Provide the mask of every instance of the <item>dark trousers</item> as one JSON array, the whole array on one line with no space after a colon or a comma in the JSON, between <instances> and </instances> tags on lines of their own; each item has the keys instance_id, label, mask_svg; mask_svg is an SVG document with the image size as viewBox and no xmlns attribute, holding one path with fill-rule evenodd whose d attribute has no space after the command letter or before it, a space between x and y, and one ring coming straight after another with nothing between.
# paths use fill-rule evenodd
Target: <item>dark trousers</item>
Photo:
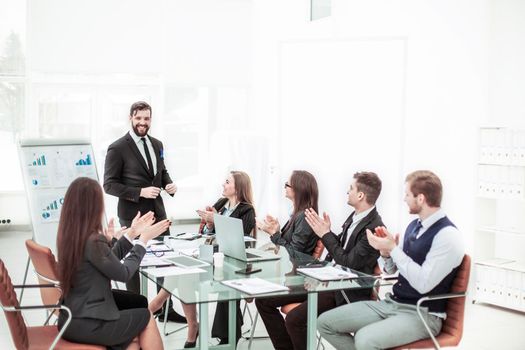
<instances>
[{"instance_id":1,"label":"dark trousers","mask_svg":"<svg viewBox=\"0 0 525 350\"><path fill-rule=\"evenodd\" d=\"M135 274L131 277L131 279L126 282L126 288L127 290L136 294L140 294L140 274L138 270L137 270ZM119 219L119 220L121 227L131 227L131 221L122 219ZM168 305L168 310L170 310L174 307L172 305L171 296ZM157 293L160 292L161 288L158 283L156 287L157 289ZM160 236L162 240L162 235L169 235L169 230L168 230ZM160 278L158 281L161 283Z\"/></svg>"},{"instance_id":2,"label":"dark trousers","mask_svg":"<svg viewBox=\"0 0 525 350\"><path fill-rule=\"evenodd\" d=\"M300 350L306 350L307 346L307 295L292 295L287 296L268 298L255 300L256 306L261 317L275 349L280 350L287 350L291 349ZM318 298L318 302L317 315L336 307L335 294L340 291L330 292L319 293ZM302 303L288 313L285 320L278 308L291 303Z\"/></svg>"},{"instance_id":3,"label":"dark trousers","mask_svg":"<svg viewBox=\"0 0 525 350\"><path fill-rule=\"evenodd\" d=\"M228 335L229 308L228 302L218 302L213 323L212 330L212 337L219 338L223 340L228 339ZM240 310L240 301L236 301L237 306L236 329L236 344L241 336L241 328L243 321L242 314Z\"/></svg>"}]
</instances>

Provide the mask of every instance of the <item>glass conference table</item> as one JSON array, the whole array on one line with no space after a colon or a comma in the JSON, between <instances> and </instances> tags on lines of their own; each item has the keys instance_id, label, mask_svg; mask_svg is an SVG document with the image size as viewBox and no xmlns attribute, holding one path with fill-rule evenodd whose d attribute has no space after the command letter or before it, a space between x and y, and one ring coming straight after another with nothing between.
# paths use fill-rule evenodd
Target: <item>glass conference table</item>
<instances>
[{"instance_id":1,"label":"glass conference table","mask_svg":"<svg viewBox=\"0 0 525 350\"><path fill-rule=\"evenodd\" d=\"M359 277L353 279L324 282L296 273L296 268L303 266L313 261L312 256L292 251L288 252L284 247L279 247L278 251L274 251L281 259L252 263L253 269L261 269L262 271L248 275L238 274L234 271L246 268L246 263L232 258L225 257L223 268L217 268L212 265L201 267L205 272L183 275L167 276L160 280L151 274L151 268L141 269L143 292L146 297L147 289L144 277L159 285L185 304L199 304L199 336L197 345L198 349L235 349L237 300L253 298L275 297L281 295L306 295L308 303L307 320L307 349L316 349L317 308L318 292L335 291L347 289L355 289L372 288L379 278L354 271ZM229 344L223 345L209 346L208 341L210 332L208 322L209 318L208 303L214 303L219 301L227 301L229 306ZM250 295L231 288L221 283L223 281L256 277L288 287L289 291L281 291L264 294Z\"/></svg>"}]
</instances>

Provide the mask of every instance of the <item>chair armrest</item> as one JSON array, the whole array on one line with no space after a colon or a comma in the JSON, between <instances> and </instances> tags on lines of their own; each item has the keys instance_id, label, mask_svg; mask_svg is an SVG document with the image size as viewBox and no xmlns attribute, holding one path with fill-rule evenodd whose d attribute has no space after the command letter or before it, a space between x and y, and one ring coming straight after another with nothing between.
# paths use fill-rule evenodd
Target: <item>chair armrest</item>
<instances>
[{"instance_id":1,"label":"chair armrest","mask_svg":"<svg viewBox=\"0 0 525 350\"><path fill-rule=\"evenodd\" d=\"M64 310L67 314L67 318L62 328L58 333L54 340L49 349L53 350L65 331L68 327L71 321L72 317L71 310L67 306L58 304L54 305L42 305L20 306L3 306L1 303L0 306L5 312L18 312L22 310L50 309L59 310ZM40 285L35 285L38 286Z\"/></svg>"},{"instance_id":2,"label":"chair armrest","mask_svg":"<svg viewBox=\"0 0 525 350\"><path fill-rule=\"evenodd\" d=\"M442 294L430 296L426 296L419 299L416 306L419 307L423 302L431 300L449 299L452 298L462 297L466 296L466 292L458 292L456 293L452 293Z\"/></svg>"},{"instance_id":3,"label":"chair armrest","mask_svg":"<svg viewBox=\"0 0 525 350\"><path fill-rule=\"evenodd\" d=\"M52 279L45 276L41 274L36 271L35 270L35 274L41 279L49 283L54 284L58 286L60 285L60 282L57 280Z\"/></svg>"},{"instance_id":4,"label":"chair armrest","mask_svg":"<svg viewBox=\"0 0 525 350\"><path fill-rule=\"evenodd\" d=\"M441 349L435 337L432 333L428 325L424 319L421 312L421 307L422 303L431 300L449 299L451 298L466 297L467 292L459 292L455 293L449 293L423 297L418 300L416 306L416 310L420 319L425 327L434 345L435 349Z\"/></svg>"},{"instance_id":5,"label":"chair armrest","mask_svg":"<svg viewBox=\"0 0 525 350\"><path fill-rule=\"evenodd\" d=\"M52 283L48 284L33 284L17 285L13 285L13 288L16 289L35 288L59 288L59 285Z\"/></svg>"}]
</instances>

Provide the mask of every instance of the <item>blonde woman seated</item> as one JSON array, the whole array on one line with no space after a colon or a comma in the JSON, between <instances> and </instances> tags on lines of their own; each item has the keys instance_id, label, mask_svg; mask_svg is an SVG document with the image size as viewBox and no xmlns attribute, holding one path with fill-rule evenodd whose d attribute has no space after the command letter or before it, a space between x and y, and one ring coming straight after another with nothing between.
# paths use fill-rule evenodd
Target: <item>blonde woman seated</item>
<instances>
[{"instance_id":1,"label":"blonde woman seated","mask_svg":"<svg viewBox=\"0 0 525 350\"><path fill-rule=\"evenodd\" d=\"M201 233L214 233L215 229L213 219L213 214L218 214L241 219L243 223L243 227L245 235L254 235L255 229L255 212L253 204L253 199L251 181L249 177L245 172L239 171L231 171L223 184L223 189L222 196L212 207L208 207L204 210L196 210L203 222L203 224L200 229ZM225 302L218 302L212 330L212 337L220 338L220 344L228 343L228 304ZM187 319L188 325L188 336L184 348L190 348L195 347L198 334L198 327L196 305L191 305L182 303L183 310ZM149 309L153 312L161 308L163 304L169 296L168 291L162 290L159 293L149 305ZM238 305L236 338L237 342L241 335L242 317Z\"/></svg>"},{"instance_id":2,"label":"blonde woman seated","mask_svg":"<svg viewBox=\"0 0 525 350\"><path fill-rule=\"evenodd\" d=\"M152 212L143 215L137 214L130 227L111 248L110 241L114 234L113 220L110 220L107 232L103 230L102 222L104 214L103 192L97 181L82 176L71 183L65 195L58 228L57 244L59 276L63 294L63 304L70 309L73 317L63 336L67 340L80 343L102 345L110 349L163 349L162 341L155 320L144 304L145 298L135 294L125 295L126 303L122 300L123 295L116 291L111 291L111 280L125 282L131 278L138 269L141 261L146 252L146 243L168 229L169 221L163 220L153 225L155 220ZM60 313L58 320L58 328L62 329L67 318L64 313ZM132 240L140 234L140 243L133 245Z\"/></svg>"}]
</instances>

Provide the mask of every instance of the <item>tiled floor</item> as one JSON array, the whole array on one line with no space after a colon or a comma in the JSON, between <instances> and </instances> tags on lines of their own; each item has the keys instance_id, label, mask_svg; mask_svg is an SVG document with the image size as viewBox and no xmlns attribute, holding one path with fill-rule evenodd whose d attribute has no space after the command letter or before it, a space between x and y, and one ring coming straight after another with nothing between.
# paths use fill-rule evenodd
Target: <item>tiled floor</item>
<instances>
[{"instance_id":1,"label":"tiled floor","mask_svg":"<svg viewBox=\"0 0 525 350\"><path fill-rule=\"evenodd\" d=\"M486 350L492 349L525 350L525 314L485 305L473 304L469 302L467 306L463 338L459 349ZM27 257L24 241L32 236L29 232L0 232L0 258L5 262L14 284L22 283ZM3 314L0 318L0 349L13 349L11 337ZM181 348L185 339L185 331L183 330L165 338L165 349L171 349ZM32 311L23 314L27 323L31 325L43 324L44 319L44 311ZM23 298L23 304L37 304L41 302L39 292L35 290L27 290ZM252 349L271 349L272 345L269 339L258 339L253 342ZM261 321L257 324L256 335L264 335L265 331ZM28 283L37 283L30 266L28 277ZM248 349L248 341L241 340L237 349ZM250 323L249 318L245 317L246 326L242 330L248 330ZM174 329L178 325L169 323L167 329ZM150 285L150 295L154 295L154 286ZM254 304L250 303L249 308L254 311ZM326 349L332 349L329 345L324 344ZM176 309L180 310L180 305L176 305ZM210 315L214 314L210 308Z\"/></svg>"}]
</instances>

